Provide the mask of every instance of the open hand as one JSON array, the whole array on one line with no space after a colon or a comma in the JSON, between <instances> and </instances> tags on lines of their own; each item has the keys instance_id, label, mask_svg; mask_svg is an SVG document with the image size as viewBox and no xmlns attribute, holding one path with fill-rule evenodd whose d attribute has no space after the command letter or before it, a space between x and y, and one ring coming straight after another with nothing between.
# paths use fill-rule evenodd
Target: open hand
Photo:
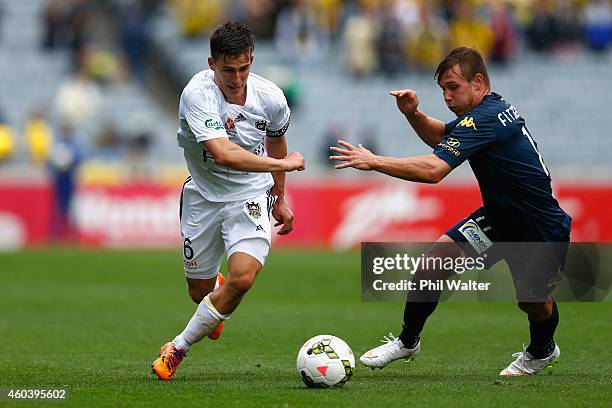
<instances>
[{"instance_id":1,"label":"open hand","mask_svg":"<svg viewBox=\"0 0 612 408\"><path fill-rule=\"evenodd\" d=\"M377 156L360 144L356 147L345 141L339 139L338 144L344 147L344 149L334 146L330 147L331 151L339 155L330 156L330 161L345 162L334 166L337 169L341 169L351 167L361 170L372 170L377 160Z\"/></svg>"}]
</instances>

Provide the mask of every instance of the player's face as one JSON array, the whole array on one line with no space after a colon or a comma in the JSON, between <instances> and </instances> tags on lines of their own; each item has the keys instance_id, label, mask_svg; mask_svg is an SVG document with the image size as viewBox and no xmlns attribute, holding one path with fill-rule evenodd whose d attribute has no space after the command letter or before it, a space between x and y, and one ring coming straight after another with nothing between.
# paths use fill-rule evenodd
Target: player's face
<instances>
[{"instance_id":1,"label":"player's face","mask_svg":"<svg viewBox=\"0 0 612 408\"><path fill-rule=\"evenodd\" d=\"M440 75L438 82L439 86L442 88L444 100L449 109L458 116L470 111L474 105L474 101L476 100L476 88L474 85L474 81L470 82L464 79L461 73L461 69L459 65L456 65L451 68Z\"/></svg>"},{"instance_id":2,"label":"player's face","mask_svg":"<svg viewBox=\"0 0 612 408\"><path fill-rule=\"evenodd\" d=\"M250 69L253 61L253 53L246 53L238 56L227 56L215 61L211 56L208 60L209 66L215 73L215 81L226 97L235 98L245 95L247 79L250 73Z\"/></svg>"}]
</instances>

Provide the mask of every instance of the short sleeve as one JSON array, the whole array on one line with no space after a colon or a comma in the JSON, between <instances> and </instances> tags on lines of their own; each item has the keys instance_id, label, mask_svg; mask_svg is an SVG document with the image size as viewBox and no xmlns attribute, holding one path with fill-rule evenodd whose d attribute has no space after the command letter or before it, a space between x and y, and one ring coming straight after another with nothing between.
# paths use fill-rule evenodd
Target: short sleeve
<instances>
[{"instance_id":1,"label":"short sleeve","mask_svg":"<svg viewBox=\"0 0 612 408\"><path fill-rule=\"evenodd\" d=\"M217 138L228 137L222 120L219 113L219 103L215 99L214 95L208 95L202 92L191 92L183 96L183 114L191 131L194 135L197 141L201 142Z\"/></svg>"},{"instance_id":2,"label":"short sleeve","mask_svg":"<svg viewBox=\"0 0 612 408\"><path fill-rule=\"evenodd\" d=\"M268 137L280 137L285 134L289 126L291 112L285 97L279 89L280 95L275 100L274 108L270 116L270 123L267 128L266 135Z\"/></svg>"},{"instance_id":3,"label":"short sleeve","mask_svg":"<svg viewBox=\"0 0 612 408\"><path fill-rule=\"evenodd\" d=\"M457 125L461 119L462 118L458 118L454 120L445 124L444 136L445 135L447 135L451 133L452 131Z\"/></svg>"},{"instance_id":4,"label":"short sleeve","mask_svg":"<svg viewBox=\"0 0 612 408\"><path fill-rule=\"evenodd\" d=\"M465 161L496 141L495 125L490 121L473 119L475 117L468 116L464 116L446 125L445 136L439 144L435 148L433 153L441 159L448 163L452 168L455 168Z\"/></svg>"}]
</instances>

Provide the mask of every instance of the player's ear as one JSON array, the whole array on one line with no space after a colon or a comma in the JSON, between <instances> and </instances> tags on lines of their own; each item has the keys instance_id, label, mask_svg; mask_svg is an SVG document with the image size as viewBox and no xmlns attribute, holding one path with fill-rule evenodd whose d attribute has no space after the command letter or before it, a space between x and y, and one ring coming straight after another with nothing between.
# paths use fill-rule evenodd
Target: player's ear
<instances>
[{"instance_id":1,"label":"player's ear","mask_svg":"<svg viewBox=\"0 0 612 408\"><path fill-rule=\"evenodd\" d=\"M254 54L252 51L250 54L249 62L252 66L254 59Z\"/></svg>"},{"instance_id":2,"label":"player's ear","mask_svg":"<svg viewBox=\"0 0 612 408\"><path fill-rule=\"evenodd\" d=\"M208 65L211 70L214 70L215 68L215 62L213 57L209 56L207 62L208 60Z\"/></svg>"},{"instance_id":3,"label":"player's ear","mask_svg":"<svg viewBox=\"0 0 612 408\"><path fill-rule=\"evenodd\" d=\"M484 78L482 74L478 73L474 76L473 83L474 88L476 91L480 91L484 85Z\"/></svg>"}]
</instances>

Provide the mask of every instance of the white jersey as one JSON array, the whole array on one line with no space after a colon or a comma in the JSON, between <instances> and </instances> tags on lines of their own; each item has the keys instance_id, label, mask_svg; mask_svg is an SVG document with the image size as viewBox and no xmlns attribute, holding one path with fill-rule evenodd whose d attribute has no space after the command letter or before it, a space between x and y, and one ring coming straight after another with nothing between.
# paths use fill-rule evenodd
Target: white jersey
<instances>
[{"instance_id":1,"label":"white jersey","mask_svg":"<svg viewBox=\"0 0 612 408\"><path fill-rule=\"evenodd\" d=\"M226 136L232 142L257 155L267 155L264 142L265 135L272 137L284 134L289 125L290 110L283 92L273 83L251 72L247 80L247 93L245 106L228 103L213 79L215 73L211 70L204 70L195 75L185 87L180 98L179 113L180 126L177 135L178 143L183 149L188 169L200 193L209 201L222 202L245 200L260 195L273 186L273 180L270 173L261 173L237 171L216 163L211 153L205 150L204 141Z\"/></svg>"}]
</instances>

